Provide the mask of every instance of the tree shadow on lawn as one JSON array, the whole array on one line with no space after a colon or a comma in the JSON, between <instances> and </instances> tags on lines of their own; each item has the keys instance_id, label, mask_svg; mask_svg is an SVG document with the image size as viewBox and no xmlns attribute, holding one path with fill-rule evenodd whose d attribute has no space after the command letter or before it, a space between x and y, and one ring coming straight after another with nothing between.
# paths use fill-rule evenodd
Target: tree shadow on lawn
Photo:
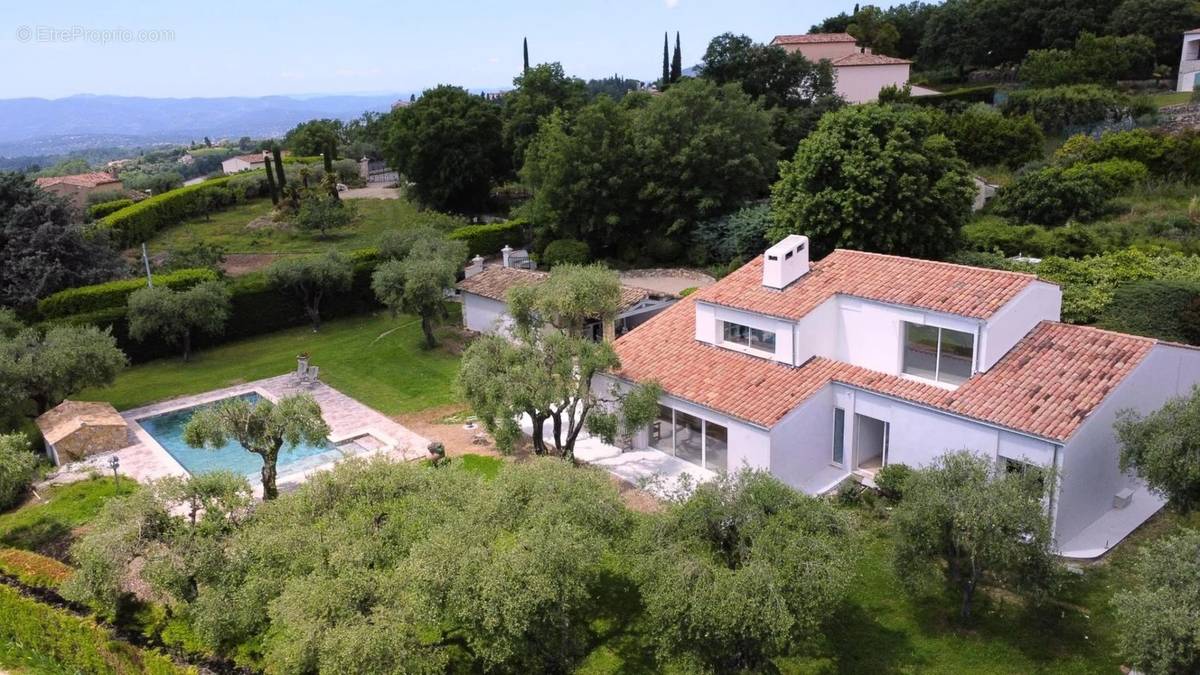
<instances>
[{"instance_id":1,"label":"tree shadow on lawn","mask_svg":"<svg viewBox=\"0 0 1200 675\"><path fill-rule=\"evenodd\" d=\"M885 627L861 605L853 603L845 603L825 625L824 630L826 650L835 662L830 672L845 673L890 673L911 672L914 666L920 665L910 638L901 631Z\"/></svg>"},{"instance_id":2,"label":"tree shadow on lawn","mask_svg":"<svg viewBox=\"0 0 1200 675\"><path fill-rule=\"evenodd\" d=\"M0 545L8 547L32 551L38 554L62 560L66 558L68 550L73 540L71 528L59 520L51 516L45 516L26 524L14 528L0 537Z\"/></svg>"},{"instance_id":3,"label":"tree shadow on lawn","mask_svg":"<svg viewBox=\"0 0 1200 675\"><path fill-rule=\"evenodd\" d=\"M615 570L605 570L602 574L594 596L597 612L590 622L590 629L594 636L588 660L596 663L598 672L627 675L659 672L652 642L641 624L640 618L643 610L639 592L635 583L625 575Z\"/></svg>"}]
</instances>

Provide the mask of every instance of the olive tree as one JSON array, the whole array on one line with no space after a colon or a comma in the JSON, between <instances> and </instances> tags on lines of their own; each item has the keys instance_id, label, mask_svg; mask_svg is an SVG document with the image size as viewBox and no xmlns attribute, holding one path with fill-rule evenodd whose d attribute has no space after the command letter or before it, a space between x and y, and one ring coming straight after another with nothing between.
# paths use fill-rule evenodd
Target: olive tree
<instances>
[{"instance_id":1,"label":"olive tree","mask_svg":"<svg viewBox=\"0 0 1200 675\"><path fill-rule=\"evenodd\" d=\"M327 294L347 290L353 281L353 270L350 263L340 254L334 250L322 255L293 258L284 258L272 264L266 271L267 281L276 288L295 294L301 302L305 312L312 324L314 331L319 331L321 323L321 315L320 310L322 298Z\"/></svg>"},{"instance_id":2,"label":"olive tree","mask_svg":"<svg viewBox=\"0 0 1200 675\"><path fill-rule=\"evenodd\" d=\"M129 334L136 340L144 340L152 335L158 335L171 344L181 346L184 361L189 361L194 333L217 335L223 332L230 313L230 293L223 283L214 281L200 283L186 290L178 291L165 286L142 288L130 295L128 303Z\"/></svg>"},{"instance_id":3,"label":"olive tree","mask_svg":"<svg viewBox=\"0 0 1200 675\"><path fill-rule=\"evenodd\" d=\"M231 439L262 459L261 477L264 501L278 497L276 482L278 456L286 448L292 448L301 443L319 444L325 442L330 431L315 400L309 394L297 394L280 399L278 404L264 398L254 402L241 398L232 398L200 410L189 420L184 430L184 440L188 445L198 448L220 448Z\"/></svg>"},{"instance_id":4,"label":"olive tree","mask_svg":"<svg viewBox=\"0 0 1200 675\"><path fill-rule=\"evenodd\" d=\"M1149 543L1139 554L1134 566L1133 585L1116 593L1112 599L1117 619L1119 648L1122 654L1134 668L1149 675L1200 672L1200 582L1200 531L1188 530L1173 537Z\"/></svg>"},{"instance_id":5,"label":"olive tree","mask_svg":"<svg viewBox=\"0 0 1200 675\"><path fill-rule=\"evenodd\" d=\"M970 617L976 592L984 584L999 586L1037 599L1047 592L1058 578L1059 567L1054 556L1049 515L1043 500L1052 476L1039 471L1011 472L998 468L993 459L960 450L939 456L927 467L913 471L904 486L904 499L897 507L892 520L896 535L895 564L901 578L913 591L940 574L948 587L958 595L962 620Z\"/></svg>"},{"instance_id":6,"label":"olive tree","mask_svg":"<svg viewBox=\"0 0 1200 675\"><path fill-rule=\"evenodd\" d=\"M610 441L618 426L607 416L621 413L619 401L603 401L592 386L597 375L619 368L619 359L608 341L595 342L582 335L587 320L611 321L620 305L620 284L615 272L601 268L564 265L554 269L543 284L519 286L510 290L509 307L515 322L510 336L486 335L473 342L464 354L458 380L460 392L503 449L511 449L520 434L518 418L526 415L532 423L532 441L535 455L551 454L573 461L574 444L594 413L605 416L594 428ZM545 426L550 421L552 446L547 444ZM630 413L636 420L644 415L636 410Z\"/></svg>"},{"instance_id":7,"label":"olive tree","mask_svg":"<svg viewBox=\"0 0 1200 675\"><path fill-rule=\"evenodd\" d=\"M94 326L56 325L43 332L36 328L25 328L8 338L0 337L0 402L4 407L24 405L26 401L33 400L35 413L40 414L82 389L109 385L128 362L108 329L102 330Z\"/></svg>"},{"instance_id":8,"label":"olive tree","mask_svg":"<svg viewBox=\"0 0 1200 675\"><path fill-rule=\"evenodd\" d=\"M1121 444L1120 465L1123 471L1132 469L1151 489L1167 498L1173 506L1186 512L1200 506L1200 389L1194 389L1189 396L1171 398L1161 408L1144 416L1132 410L1121 411L1115 424L1116 433Z\"/></svg>"},{"instance_id":9,"label":"olive tree","mask_svg":"<svg viewBox=\"0 0 1200 675\"><path fill-rule=\"evenodd\" d=\"M26 492L33 480L38 462L38 457L30 450L28 438L23 433L0 434L0 510L6 509L16 504Z\"/></svg>"},{"instance_id":10,"label":"olive tree","mask_svg":"<svg viewBox=\"0 0 1200 675\"><path fill-rule=\"evenodd\" d=\"M433 329L434 322L446 315L445 291L454 285L457 272L467 253L466 243L450 240L441 232L431 227L418 227L408 231L400 230L388 236L381 242L381 255L387 259L376 268L372 278L372 288L379 300L391 309L394 315L400 312L406 312L420 316L427 347L432 348L437 344Z\"/></svg>"},{"instance_id":11,"label":"olive tree","mask_svg":"<svg viewBox=\"0 0 1200 675\"><path fill-rule=\"evenodd\" d=\"M303 199L295 217L296 226L305 231L316 231L320 238L325 238L330 230L348 226L356 219L357 212L352 202L343 202L336 196L336 184L332 196L311 196Z\"/></svg>"},{"instance_id":12,"label":"olive tree","mask_svg":"<svg viewBox=\"0 0 1200 675\"><path fill-rule=\"evenodd\" d=\"M847 571L854 554L849 520L827 503L798 493L765 472L744 469L698 486L686 500L672 504L663 517L647 521L637 538L635 576L641 589L648 628L661 655L695 661L705 670L716 672L757 672L771 658L820 634L820 627L845 597L852 581Z\"/></svg>"}]
</instances>

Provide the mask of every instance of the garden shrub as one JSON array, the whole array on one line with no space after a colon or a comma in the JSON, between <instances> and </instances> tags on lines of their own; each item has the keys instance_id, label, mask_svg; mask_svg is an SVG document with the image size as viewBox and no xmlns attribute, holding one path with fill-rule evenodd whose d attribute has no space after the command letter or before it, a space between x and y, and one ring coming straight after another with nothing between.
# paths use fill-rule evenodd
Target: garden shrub
<instances>
[{"instance_id":1,"label":"garden shrub","mask_svg":"<svg viewBox=\"0 0 1200 675\"><path fill-rule=\"evenodd\" d=\"M125 305L130 294L146 285L145 278L132 278L63 290L40 300L37 307L39 316L44 319L54 319L82 313L89 313ZM164 286L177 290L184 290L203 282L217 279L217 275L212 269L185 269L152 276L155 286Z\"/></svg>"},{"instance_id":2,"label":"garden shrub","mask_svg":"<svg viewBox=\"0 0 1200 675\"><path fill-rule=\"evenodd\" d=\"M769 202L763 202L745 206L733 213L699 223L692 232L693 245L688 257L689 262L698 265L729 261L739 257L752 257L758 255L770 245L766 233L772 224Z\"/></svg>"},{"instance_id":3,"label":"garden shrub","mask_svg":"<svg viewBox=\"0 0 1200 675\"><path fill-rule=\"evenodd\" d=\"M1175 133L1167 133L1137 129L1127 131L1107 131L1097 138L1081 134L1073 136L1055 153L1054 160L1057 164L1068 165L1117 159L1135 161L1144 164L1153 176L1192 181L1200 179L1200 132L1191 129Z\"/></svg>"},{"instance_id":4,"label":"garden shrub","mask_svg":"<svg viewBox=\"0 0 1200 675\"><path fill-rule=\"evenodd\" d=\"M0 510L6 509L18 503L25 494L34 479L39 458L30 450L28 438L22 433L0 435Z\"/></svg>"},{"instance_id":5,"label":"garden shrub","mask_svg":"<svg viewBox=\"0 0 1200 675\"><path fill-rule=\"evenodd\" d=\"M1195 673L1200 671L1200 589L1196 581L1200 573L1200 531L1185 528L1177 535L1152 541L1137 552L1129 578L1133 582L1117 592L1111 602L1116 615L1117 642L1122 656L1141 673Z\"/></svg>"},{"instance_id":6,"label":"garden shrub","mask_svg":"<svg viewBox=\"0 0 1200 675\"><path fill-rule=\"evenodd\" d=\"M902 463L887 464L880 469L874 480L879 491L884 496L897 502L903 498L905 484L913 472L910 466Z\"/></svg>"},{"instance_id":7,"label":"garden shrub","mask_svg":"<svg viewBox=\"0 0 1200 675\"><path fill-rule=\"evenodd\" d=\"M467 242L470 256L480 255L484 256L495 255L506 245L516 248L522 246L526 239L526 223L522 220L516 219L498 223L488 224L469 225L455 229L449 235L450 239L459 240Z\"/></svg>"},{"instance_id":8,"label":"garden shrub","mask_svg":"<svg viewBox=\"0 0 1200 675\"><path fill-rule=\"evenodd\" d=\"M587 243L576 239L557 239L548 244L542 254L542 259L545 264L551 267L564 264L574 264L579 265L586 264L590 259L590 249Z\"/></svg>"},{"instance_id":9,"label":"garden shrub","mask_svg":"<svg viewBox=\"0 0 1200 675\"><path fill-rule=\"evenodd\" d=\"M1113 292L1111 301L1100 316L1098 325L1107 329L1181 343L1200 344L1200 281L1177 280L1173 281L1152 279L1132 282L1118 286Z\"/></svg>"},{"instance_id":10,"label":"garden shrub","mask_svg":"<svg viewBox=\"0 0 1200 675\"><path fill-rule=\"evenodd\" d=\"M972 165L1004 165L1015 169L1042 156L1045 137L1041 129L1030 114L1008 117L988 105L977 104L958 114L948 116L946 124L947 135L955 144L955 148L959 156Z\"/></svg>"},{"instance_id":11,"label":"garden shrub","mask_svg":"<svg viewBox=\"0 0 1200 675\"><path fill-rule=\"evenodd\" d=\"M11 548L0 548L0 572L13 577L23 584L33 587L55 589L71 575L73 571L71 567L57 560L33 552Z\"/></svg>"},{"instance_id":12,"label":"garden shrub","mask_svg":"<svg viewBox=\"0 0 1200 675\"><path fill-rule=\"evenodd\" d=\"M97 220L115 212L130 206L136 203L131 199L125 198L121 198L94 204L87 209L87 215L90 220Z\"/></svg>"},{"instance_id":13,"label":"garden shrub","mask_svg":"<svg viewBox=\"0 0 1200 675\"><path fill-rule=\"evenodd\" d=\"M1090 32L1083 32L1078 37L1072 49L1037 49L1029 51L1018 72L1021 80L1040 87L1085 83L1113 86L1119 80L1134 80L1149 77L1154 64L1154 41L1143 35L1112 35L1098 36Z\"/></svg>"},{"instance_id":14,"label":"garden shrub","mask_svg":"<svg viewBox=\"0 0 1200 675\"><path fill-rule=\"evenodd\" d=\"M259 180L254 181L246 176L230 176L209 180L198 184L171 190L149 198L108 215L95 223L94 227L112 232L116 244L123 246L133 246L152 237L158 231L186 219L215 211L235 204L238 200L253 198L265 194L265 173L257 172L251 175ZM226 187L235 180L239 180L236 191Z\"/></svg>"},{"instance_id":15,"label":"garden shrub","mask_svg":"<svg viewBox=\"0 0 1200 675\"><path fill-rule=\"evenodd\" d=\"M18 643L33 652L47 656L71 671L99 675L131 675L135 673L153 675L196 674L196 669L176 666L170 658L157 652L139 649L126 643L114 640L110 632L90 619L82 618L22 596L14 589L0 585L0 641Z\"/></svg>"},{"instance_id":16,"label":"garden shrub","mask_svg":"<svg viewBox=\"0 0 1200 675\"><path fill-rule=\"evenodd\" d=\"M1044 130L1049 133L1057 133L1068 127L1091 124L1122 118L1129 112L1130 102L1127 96L1096 85L1085 84L1060 86L1051 88L1018 90L1010 93L1002 108L1005 114L1012 116L1030 114Z\"/></svg>"},{"instance_id":17,"label":"garden shrub","mask_svg":"<svg viewBox=\"0 0 1200 675\"><path fill-rule=\"evenodd\" d=\"M1062 225L1073 219L1090 220L1104 213L1109 198L1126 190L1147 177L1148 172L1144 164L1127 160L1114 159L1101 162L1076 164L1068 167L1050 166L1024 173L1010 185L999 190L998 212L1025 222L1050 226Z\"/></svg>"}]
</instances>

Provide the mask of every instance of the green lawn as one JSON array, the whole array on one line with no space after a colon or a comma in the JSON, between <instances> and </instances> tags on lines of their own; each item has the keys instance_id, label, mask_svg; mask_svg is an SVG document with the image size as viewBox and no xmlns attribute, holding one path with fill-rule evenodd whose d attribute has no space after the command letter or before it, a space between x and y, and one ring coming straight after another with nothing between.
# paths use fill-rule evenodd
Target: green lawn
<instances>
[{"instance_id":1,"label":"green lawn","mask_svg":"<svg viewBox=\"0 0 1200 675\"><path fill-rule=\"evenodd\" d=\"M459 358L441 349L425 350L418 318L403 315L395 319L383 311L377 315L344 319L325 323L318 334L306 326L215 347L195 354L189 363L173 357L135 366L124 371L110 388L86 390L77 396L82 400L107 401L122 410L177 396L194 394L294 371L297 353L309 352L312 364L321 367L321 380L358 400L386 414L412 412L456 402L454 387ZM459 320L457 305L452 305L447 324L456 325Z\"/></svg>"},{"instance_id":2,"label":"green lawn","mask_svg":"<svg viewBox=\"0 0 1200 675\"><path fill-rule=\"evenodd\" d=\"M1166 93L1155 94L1150 97L1156 106L1160 108L1165 106L1181 104L1190 102L1191 96L1191 92L1170 92Z\"/></svg>"},{"instance_id":3,"label":"green lawn","mask_svg":"<svg viewBox=\"0 0 1200 675\"><path fill-rule=\"evenodd\" d=\"M61 558L70 542L73 529L91 520L99 511L105 501L115 495L130 493L135 485L126 478L118 485L108 476L51 488L40 495L48 502L30 504L24 508L0 514L0 547L4 546L33 551L43 554Z\"/></svg>"},{"instance_id":4,"label":"green lawn","mask_svg":"<svg viewBox=\"0 0 1200 675\"><path fill-rule=\"evenodd\" d=\"M346 202L354 204L358 211L358 218L354 224L340 231L332 232L324 240L313 233L270 229L247 229L248 222L271 213L271 202L267 199L256 200L210 215L207 220L202 217L190 219L158 233L147 243L152 253L161 253L173 248L188 246L200 241L221 246L229 253L310 253L332 248L348 250L374 245L385 230L413 225L429 218L406 200L354 199ZM435 214L434 218L445 219L445 215Z\"/></svg>"}]
</instances>

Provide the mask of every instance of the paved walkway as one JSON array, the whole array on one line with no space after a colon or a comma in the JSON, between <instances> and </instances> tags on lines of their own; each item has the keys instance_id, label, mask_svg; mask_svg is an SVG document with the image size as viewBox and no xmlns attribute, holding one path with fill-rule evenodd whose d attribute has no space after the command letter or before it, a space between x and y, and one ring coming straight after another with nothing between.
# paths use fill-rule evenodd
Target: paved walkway
<instances>
[{"instance_id":1,"label":"paved walkway","mask_svg":"<svg viewBox=\"0 0 1200 675\"><path fill-rule=\"evenodd\" d=\"M309 393L317 402L330 429L330 441L344 450L342 456L380 455L403 461L424 457L429 440L400 425L378 412L323 383L304 385L288 374L195 395L175 398L121 413L129 424L131 445L115 452L92 456L82 461L64 465L45 479L44 484L65 483L86 478L96 471L109 472L108 463L112 455L118 458L121 474L143 482L169 476L188 476L181 465L146 432L137 420L143 418L249 393L256 393L270 400L301 392ZM281 473L278 480L281 488L302 482L315 472L329 468L336 460L313 465L300 462L287 473ZM346 445L351 439L361 439L353 445ZM256 485L256 493L262 489Z\"/></svg>"},{"instance_id":2,"label":"paved walkway","mask_svg":"<svg viewBox=\"0 0 1200 675\"><path fill-rule=\"evenodd\" d=\"M1150 492L1146 487L1142 486L1135 490L1132 499L1128 505L1120 509L1112 508L1073 537L1059 544L1060 555L1067 558L1084 560L1097 558L1105 554L1165 505L1165 501Z\"/></svg>"}]
</instances>

